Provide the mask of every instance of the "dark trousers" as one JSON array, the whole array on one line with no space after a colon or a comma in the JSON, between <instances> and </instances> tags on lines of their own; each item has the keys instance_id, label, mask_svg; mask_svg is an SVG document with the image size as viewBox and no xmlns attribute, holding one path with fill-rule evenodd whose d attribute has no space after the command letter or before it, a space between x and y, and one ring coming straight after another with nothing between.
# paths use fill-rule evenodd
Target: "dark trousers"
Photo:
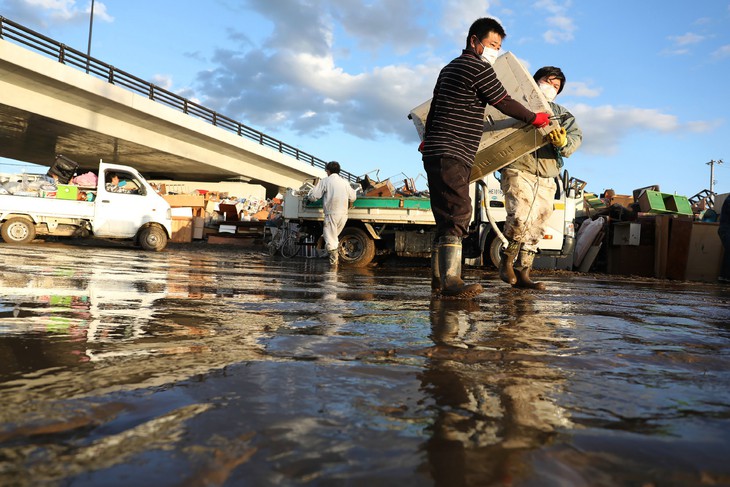
<instances>
[{"instance_id":1,"label":"dark trousers","mask_svg":"<svg viewBox=\"0 0 730 487\"><path fill-rule=\"evenodd\" d=\"M723 245L724 249L724 256L720 272L720 277L727 279L730 279L730 227L726 226L720 226L718 233Z\"/></svg>"},{"instance_id":2,"label":"dark trousers","mask_svg":"<svg viewBox=\"0 0 730 487\"><path fill-rule=\"evenodd\" d=\"M463 237L467 235L472 213L472 205L469 190L469 178L471 171L471 165L452 157L424 157L423 162L427 175L429 186L431 205L437 227L437 238L444 236L452 236Z\"/></svg>"}]
</instances>

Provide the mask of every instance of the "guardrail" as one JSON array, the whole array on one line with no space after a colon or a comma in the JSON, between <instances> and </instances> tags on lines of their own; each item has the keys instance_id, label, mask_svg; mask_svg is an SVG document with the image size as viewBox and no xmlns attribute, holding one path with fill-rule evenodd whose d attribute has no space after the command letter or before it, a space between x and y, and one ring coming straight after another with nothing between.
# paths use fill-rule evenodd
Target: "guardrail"
<instances>
[{"instance_id":1,"label":"guardrail","mask_svg":"<svg viewBox=\"0 0 730 487\"><path fill-rule=\"evenodd\" d=\"M83 70L88 74L105 80L111 84L125 88L189 115L203 120L216 126L244 137L315 167L323 169L327 163L323 160L217 112L126 72L23 26L0 15L0 39L13 41L55 59L60 63ZM357 179L353 174L343 170L340 175L354 183Z\"/></svg>"}]
</instances>

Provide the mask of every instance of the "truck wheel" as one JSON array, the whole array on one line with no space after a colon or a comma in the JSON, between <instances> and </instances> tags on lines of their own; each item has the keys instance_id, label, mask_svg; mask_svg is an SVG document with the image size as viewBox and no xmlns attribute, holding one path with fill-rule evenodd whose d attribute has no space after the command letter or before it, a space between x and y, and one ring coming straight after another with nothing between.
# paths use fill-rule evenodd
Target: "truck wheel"
<instances>
[{"instance_id":1,"label":"truck wheel","mask_svg":"<svg viewBox=\"0 0 730 487\"><path fill-rule=\"evenodd\" d=\"M161 251L166 247L168 239L165 230L156 225L150 225L140 230L139 240L139 244L144 250L153 251Z\"/></svg>"},{"instance_id":2,"label":"truck wheel","mask_svg":"<svg viewBox=\"0 0 730 487\"><path fill-rule=\"evenodd\" d=\"M347 227L342 231L339 241L339 251L340 261L345 265L356 267L363 267L369 264L375 256L375 244L371 237L362 229L351 227Z\"/></svg>"},{"instance_id":3,"label":"truck wheel","mask_svg":"<svg viewBox=\"0 0 730 487\"><path fill-rule=\"evenodd\" d=\"M500 251L502 247L502 240L496 236L494 236L491 241L489 245L489 256L492 263L498 269L500 264L501 258Z\"/></svg>"},{"instance_id":4,"label":"truck wheel","mask_svg":"<svg viewBox=\"0 0 730 487\"><path fill-rule=\"evenodd\" d=\"M36 233L35 228L35 224L31 221L24 218L16 217L6 220L3 224L0 232L3 240L9 244L22 244L30 242L35 238Z\"/></svg>"}]
</instances>

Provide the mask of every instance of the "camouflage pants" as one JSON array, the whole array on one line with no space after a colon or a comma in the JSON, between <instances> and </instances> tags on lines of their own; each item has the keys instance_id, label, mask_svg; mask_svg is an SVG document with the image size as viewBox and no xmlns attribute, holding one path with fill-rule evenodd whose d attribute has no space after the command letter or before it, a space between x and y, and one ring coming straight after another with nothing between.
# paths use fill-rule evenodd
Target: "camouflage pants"
<instances>
[{"instance_id":1,"label":"camouflage pants","mask_svg":"<svg viewBox=\"0 0 730 487\"><path fill-rule=\"evenodd\" d=\"M510 240L523 243L522 249L534 252L543 236L549 219L553 211L554 199L557 187L554 178L542 178L526 172L513 169L504 169L501 173L501 188L504 194L507 214L504 234Z\"/></svg>"}]
</instances>

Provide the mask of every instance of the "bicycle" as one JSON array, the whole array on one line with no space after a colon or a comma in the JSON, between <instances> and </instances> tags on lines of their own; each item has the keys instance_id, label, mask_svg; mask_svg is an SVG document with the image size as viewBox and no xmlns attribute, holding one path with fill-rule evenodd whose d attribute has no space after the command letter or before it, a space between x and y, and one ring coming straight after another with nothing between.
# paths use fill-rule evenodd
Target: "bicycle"
<instances>
[{"instance_id":1,"label":"bicycle","mask_svg":"<svg viewBox=\"0 0 730 487\"><path fill-rule=\"evenodd\" d=\"M284 258L291 258L295 256L299 253L301 246L299 232L291 229L291 226L288 220L282 220L277 226L278 230L267 244L269 255L274 256L279 251Z\"/></svg>"}]
</instances>

